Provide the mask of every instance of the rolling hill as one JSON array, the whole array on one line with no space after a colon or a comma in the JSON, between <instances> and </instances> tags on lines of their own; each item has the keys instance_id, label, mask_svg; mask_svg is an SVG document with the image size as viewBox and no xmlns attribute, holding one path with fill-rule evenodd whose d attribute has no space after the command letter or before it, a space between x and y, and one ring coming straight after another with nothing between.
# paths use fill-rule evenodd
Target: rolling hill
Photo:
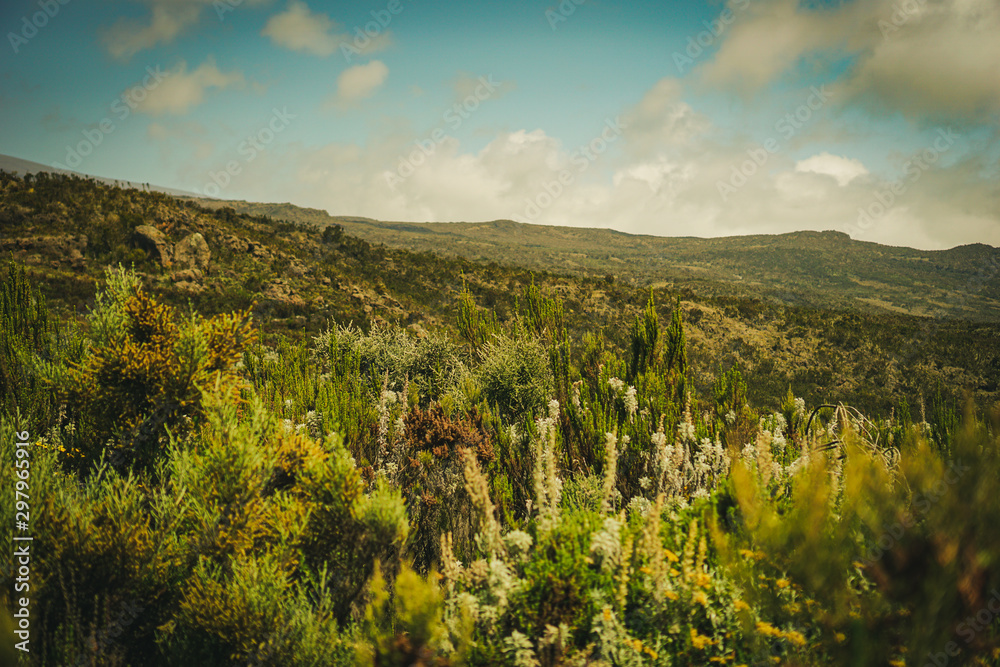
<instances>
[{"instance_id":1,"label":"rolling hill","mask_svg":"<svg viewBox=\"0 0 1000 667\"><path fill-rule=\"evenodd\" d=\"M232 201L200 200L200 204L209 208L230 207L240 213L263 215L322 228L336 223L349 235L393 248L450 255L474 261L516 265L533 270L599 277L610 276L652 286L695 288L700 294L758 298L791 305L1000 322L1000 249L981 244L961 246L941 251L926 251L853 240L843 233L831 231L712 238L639 236L611 230L524 224L511 221L436 223L384 222L361 217L331 216L323 211L286 204L269 204Z\"/></svg>"}]
</instances>

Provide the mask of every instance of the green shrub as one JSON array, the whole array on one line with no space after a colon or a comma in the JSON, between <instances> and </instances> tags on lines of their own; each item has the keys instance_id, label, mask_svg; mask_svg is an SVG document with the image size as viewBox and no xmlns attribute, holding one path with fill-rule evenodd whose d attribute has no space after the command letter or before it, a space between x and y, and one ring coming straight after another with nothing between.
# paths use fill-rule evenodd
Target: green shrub
<instances>
[{"instance_id":1,"label":"green shrub","mask_svg":"<svg viewBox=\"0 0 1000 667\"><path fill-rule=\"evenodd\" d=\"M546 351L537 340L524 333L518 333L511 336L501 335L494 337L482 350L483 361L475 373L482 388L482 395L490 406L495 406L507 423L515 423L542 410L553 393L553 376Z\"/></svg>"},{"instance_id":2,"label":"green shrub","mask_svg":"<svg viewBox=\"0 0 1000 667\"><path fill-rule=\"evenodd\" d=\"M191 419L201 416L203 395L212 386L231 387L235 381L233 365L253 335L248 312L218 316L206 321L194 315L179 323L172 308L158 303L143 290L135 273L120 269L108 272L108 282L89 318L91 342L82 360L54 373L49 379L70 407L70 418L80 422L79 455L90 464L109 446L127 463L149 471L163 451L168 431L184 430Z\"/></svg>"}]
</instances>

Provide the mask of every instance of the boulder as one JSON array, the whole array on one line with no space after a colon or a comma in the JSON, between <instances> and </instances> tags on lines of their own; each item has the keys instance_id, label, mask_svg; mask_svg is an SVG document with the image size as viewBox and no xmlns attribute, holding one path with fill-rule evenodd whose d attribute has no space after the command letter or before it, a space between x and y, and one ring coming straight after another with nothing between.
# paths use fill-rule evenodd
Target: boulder
<instances>
[{"instance_id":1,"label":"boulder","mask_svg":"<svg viewBox=\"0 0 1000 667\"><path fill-rule=\"evenodd\" d=\"M264 298L277 302L293 306L304 306L305 302L303 298L295 293L291 286L286 282L282 280L276 280L265 286L261 293Z\"/></svg>"},{"instance_id":2,"label":"boulder","mask_svg":"<svg viewBox=\"0 0 1000 667\"><path fill-rule=\"evenodd\" d=\"M171 280L176 283L179 282L186 282L195 283L200 282L203 278L203 272L198 269L186 269L177 271L171 274Z\"/></svg>"},{"instance_id":3,"label":"boulder","mask_svg":"<svg viewBox=\"0 0 1000 667\"><path fill-rule=\"evenodd\" d=\"M165 268L169 268L172 264L173 260L170 244L166 236L158 229L149 225L141 225L134 228L131 240L132 245L147 252L151 258Z\"/></svg>"},{"instance_id":4,"label":"boulder","mask_svg":"<svg viewBox=\"0 0 1000 667\"><path fill-rule=\"evenodd\" d=\"M175 287L182 291L195 294L205 291L204 286L195 282L183 281L175 282Z\"/></svg>"},{"instance_id":5,"label":"boulder","mask_svg":"<svg viewBox=\"0 0 1000 667\"><path fill-rule=\"evenodd\" d=\"M181 270L188 269L207 272L211 255L208 245L201 233L196 232L184 238L174 247L173 260L177 268Z\"/></svg>"}]
</instances>

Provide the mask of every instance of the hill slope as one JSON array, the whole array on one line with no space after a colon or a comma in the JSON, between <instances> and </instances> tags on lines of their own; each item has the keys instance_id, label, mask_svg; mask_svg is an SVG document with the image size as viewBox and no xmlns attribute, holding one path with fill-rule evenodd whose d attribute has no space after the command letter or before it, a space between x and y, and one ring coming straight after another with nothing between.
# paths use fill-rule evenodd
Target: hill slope
<instances>
[{"instance_id":1,"label":"hill slope","mask_svg":"<svg viewBox=\"0 0 1000 667\"><path fill-rule=\"evenodd\" d=\"M410 251L443 253L469 259L579 275L633 277L641 284L688 286L703 294L760 297L781 303L873 312L890 312L935 317L953 317L982 321L1000 321L1000 249L981 244L962 246L943 251L925 251L851 240L846 234L830 231L715 238L641 236L609 230L524 224L505 220L476 223L418 223L384 222L365 218L329 216L326 212L292 205L200 200L205 207L227 207L252 215L263 215L320 227L336 224L356 238Z\"/></svg>"},{"instance_id":2,"label":"hill slope","mask_svg":"<svg viewBox=\"0 0 1000 667\"><path fill-rule=\"evenodd\" d=\"M399 323L418 335L438 329L455 333L458 300L464 288L502 321L510 319L530 282L564 302L567 326L578 345L586 332L599 332L612 348L627 350L629 327L650 296L649 286L544 271L531 272L523 267L472 261L375 245L328 226L329 231L272 218L237 213L231 208L209 209L160 194L109 187L88 180L43 176L28 180L0 174L0 252L26 265L30 276L71 320L93 303L94 287L108 264L133 264L151 291L167 302L211 314L254 305L255 321L269 339L277 335L303 338L321 331L329 321L354 322L366 328L380 322ZM789 387L812 404L843 401L883 414L904 399L914 405L941 385L969 391L985 400L1000 399L1000 329L995 324L918 317L871 308L857 312L776 303L747 297L703 292L701 284L653 288L662 322L669 321L673 305L679 301L687 335L693 382L698 392L711 392L716 370L739 365L747 379L750 396L757 404L777 406ZM176 244L195 233L202 234L211 253L208 269L199 276L160 265L132 241L135 227L146 224L161 230L167 243Z\"/></svg>"}]
</instances>

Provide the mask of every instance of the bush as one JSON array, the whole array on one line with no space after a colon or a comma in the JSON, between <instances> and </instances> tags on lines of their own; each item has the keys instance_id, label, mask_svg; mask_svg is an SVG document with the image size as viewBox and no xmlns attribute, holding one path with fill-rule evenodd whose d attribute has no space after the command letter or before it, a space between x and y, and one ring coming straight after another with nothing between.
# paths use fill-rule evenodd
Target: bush
<instances>
[{"instance_id":1,"label":"bush","mask_svg":"<svg viewBox=\"0 0 1000 667\"><path fill-rule=\"evenodd\" d=\"M483 360L477 371L477 378L482 388L482 395L489 405L495 407L507 423L515 423L540 411L544 408L553 391L553 376L547 351L537 340L524 333L517 333L512 336L498 335L485 346L482 353Z\"/></svg>"},{"instance_id":2,"label":"bush","mask_svg":"<svg viewBox=\"0 0 1000 667\"><path fill-rule=\"evenodd\" d=\"M213 386L234 387L233 364L254 336L248 311L204 320L194 315L179 323L172 308L158 303L143 290L135 274L121 269L108 272L108 287L98 296L97 307L90 313L91 342L81 362L56 370L49 380L70 407L70 418L80 422L81 432L77 441L83 461L93 463L104 448L112 448L120 465L135 465L138 469L151 470L163 451L168 431L181 432L202 414L203 395Z\"/></svg>"}]
</instances>

